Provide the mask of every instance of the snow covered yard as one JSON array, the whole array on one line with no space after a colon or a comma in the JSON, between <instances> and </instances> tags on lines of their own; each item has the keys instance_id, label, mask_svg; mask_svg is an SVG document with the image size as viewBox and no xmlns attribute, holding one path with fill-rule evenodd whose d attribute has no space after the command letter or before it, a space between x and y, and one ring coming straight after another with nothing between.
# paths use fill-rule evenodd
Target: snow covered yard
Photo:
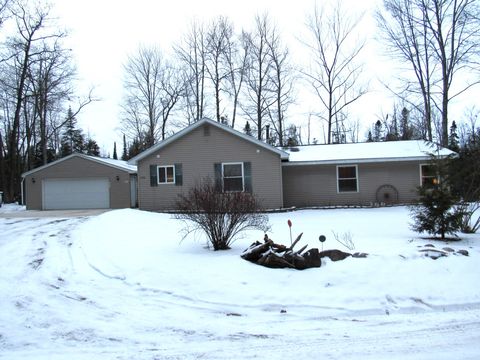
<instances>
[{"instance_id":1,"label":"snow covered yard","mask_svg":"<svg viewBox=\"0 0 480 360\"><path fill-rule=\"evenodd\" d=\"M323 248L347 250L334 240L332 233L350 233L357 251L370 253L367 259L348 259L338 262L327 261L319 268L302 271L264 268L241 259L239 255L252 241L263 239L263 234L253 231L234 243L231 251L214 252L206 249L203 235L181 241L181 224L168 215L131 210L116 210L94 217L58 218L0 218L0 358L10 359L282 359L294 357L300 359L385 359L480 359L480 235L462 235L463 241L446 243L423 240L409 229L409 211L403 207L390 208L335 210L309 210L269 215L273 231L268 235L278 243L290 244L286 219L292 219L294 235L305 232L299 246L322 247L317 238L321 234L328 236ZM422 256L417 248L431 242L438 248L468 249L469 256L453 255L435 260Z\"/></svg>"}]
</instances>

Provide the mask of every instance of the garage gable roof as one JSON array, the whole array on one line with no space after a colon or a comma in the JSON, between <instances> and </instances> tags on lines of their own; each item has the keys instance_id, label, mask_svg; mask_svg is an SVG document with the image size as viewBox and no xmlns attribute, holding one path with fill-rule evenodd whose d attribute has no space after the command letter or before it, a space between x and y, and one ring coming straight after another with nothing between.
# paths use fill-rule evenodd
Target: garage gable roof
<instances>
[{"instance_id":1,"label":"garage gable roof","mask_svg":"<svg viewBox=\"0 0 480 360\"><path fill-rule=\"evenodd\" d=\"M214 121L208 118L202 118L202 119L183 129L165 140L161 141L134 157L127 162L130 164L137 164L139 161L157 151L203 125L208 124L216 127L245 140L256 145L278 154L282 160L288 159L288 153L253 137L240 132L227 125Z\"/></svg>"},{"instance_id":2,"label":"garage gable roof","mask_svg":"<svg viewBox=\"0 0 480 360\"><path fill-rule=\"evenodd\" d=\"M22 178L36 172L50 167L58 164L69 159L77 157L87 160L91 161L111 167L115 169L125 171L131 174L137 174L137 166L129 164L125 161L99 157L91 156L79 153L74 153L72 154L47 164L26 172L22 174Z\"/></svg>"}]
</instances>

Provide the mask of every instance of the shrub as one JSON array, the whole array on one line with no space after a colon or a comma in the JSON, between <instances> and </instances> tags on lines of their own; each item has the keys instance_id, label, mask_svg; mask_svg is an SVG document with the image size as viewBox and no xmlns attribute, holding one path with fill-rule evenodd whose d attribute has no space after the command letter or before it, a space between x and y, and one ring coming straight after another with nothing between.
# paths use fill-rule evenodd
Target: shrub
<instances>
[{"instance_id":1,"label":"shrub","mask_svg":"<svg viewBox=\"0 0 480 360\"><path fill-rule=\"evenodd\" d=\"M411 228L419 233L426 232L432 235L440 235L441 240L445 239L446 234L453 234L460 229L462 214L460 209L454 207L456 200L449 189L444 183L432 186L424 186L419 189L420 203L410 208L412 216L416 222L412 224Z\"/></svg>"},{"instance_id":2,"label":"shrub","mask_svg":"<svg viewBox=\"0 0 480 360\"><path fill-rule=\"evenodd\" d=\"M187 224L184 228L185 236L197 230L202 230L207 236L209 241L212 245L214 250L222 250L229 249L230 245L241 232L248 229L257 229L265 232L269 230L268 217L266 214L260 212L261 208L259 201L253 194L246 192L219 192L211 180L207 179L190 189L186 195L180 195L176 203L176 207L179 212L174 215L175 218L183 221Z\"/></svg>"}]
</instances>

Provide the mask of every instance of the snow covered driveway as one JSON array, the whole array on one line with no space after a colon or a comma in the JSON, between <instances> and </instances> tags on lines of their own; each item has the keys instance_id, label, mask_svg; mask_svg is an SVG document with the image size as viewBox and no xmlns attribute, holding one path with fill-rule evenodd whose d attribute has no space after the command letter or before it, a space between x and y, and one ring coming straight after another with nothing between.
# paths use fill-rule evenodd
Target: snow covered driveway
<instances>
[{"instance_id":1,"label":"snow covered driveway","mask_svg":"<svg viewBox=\"0 0 480 360\"><path fill-rule=\"evenodd\" d=\"M480 359L480 266L480 235L465 236L461 242L434 245L468 250L469 256L453 255L435 260L422 256L417 249L427 243L408 229L408 210L400 208L344 210L313 210L269 215L273 230L269 236L278 242L289 243L287 219L292 219L294 233L304 232L302 243L319 247L318 236L323 233L328 237L324 248L342 248L331 233L350 234L358 251L370 253L367 259L350 259L335 263L328 261L321 268L301 271L262 268L242 260L239 255L250 243L264 236L251 231L247 237L234 243L232 250L221 252L207 251L202 234L181 241L181 224L166 215L132 210L111 211L94 217L50 218L0 218L0 359L283 359L287 358L308 359Z\"/></svg>"}]
</instances>

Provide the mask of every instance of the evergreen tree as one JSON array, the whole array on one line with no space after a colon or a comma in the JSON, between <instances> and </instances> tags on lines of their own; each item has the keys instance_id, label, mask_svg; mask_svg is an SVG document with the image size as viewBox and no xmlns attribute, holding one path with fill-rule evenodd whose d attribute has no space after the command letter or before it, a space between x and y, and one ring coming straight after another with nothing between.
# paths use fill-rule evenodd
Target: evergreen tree
<instances>
[{"instance_id":1,"label":"evergreen tree","mask_svg":"<svg viewBox=\"0 0 480 360\"><path fill-rule=\"evenodd\" d=\"M118 160L116 145L116 142L114 142L113 155L113 159Z\"/></svg>"},{"instance_id":2,"label":"evergreen tree","mask_svg":"<svg viewBox=\"0 0 480 360\"><path fill-rule=\"evenodd\" d=\"M96 141L90 138L90 139L87 140L84 146L84 153L88 154L86 155L96 156L100 156L100 149Z\"/></svg>"},{"instance_id":3,"label":"evergreen tree","mask_svg":"<svg viewBox=\"0 0 480 360\"><path fill-rule=\"evenodd\" d=\"M373 138L371 130L369 130L367 137L367 142L372 142L374 141Z\"/></svg>"},{"instance_id":4,"label":"evergreen tree","mask_svg":"<svg viewBox=\"0 0 480 360\"><path fill-rule=\"evenodd\" d=\"M251 127L248 121L247 120L244 128L244 130L243 128L244 133L250 136L253 136L252 133Z\"/></svg>"},{"instance_id":5,"label":"evergreen tree","mask_svg":"<svg viewBox=\"0 0 480 360\"><path fill-rule=\"evenodd\" d=\"M458 152L459 152L460 149L459 144L459 138L457 134L457 126L455 121L453 121L451 126L450 128L450 132L448 142L448 148L453 151Z\"/></svg>"},{"instance_id":6,"label":"evergreen tree","mask_svg":"<svg viewBox=\"0 0 480 360\"><path fill-rule=\"evenodd\" d=\"M437 180L429 184L425 184L418 189L419 199L419 204L410 207L411 215L415 221L410 227L419 233L426 232L431 235L439 235L443 241L447 234L452 234L460 230L463 213L455 207L459 199L451 190L450 181L447 170L450 159L433 159L431 166L437 174Z\"/></svg>"},{"instance_id":7,"label":"evergreen tree","mask_svg":"<svg viewBox=\"0 0 480 360\"><path fill-rule=\"evenodd\" d=\"M123 150L121 160L126 161L128 160L128 156L126 140L125 134L123 134Z\"/></svg>"},{"instance_id":8,"label":"evergreen tree","mask_svg":"<svg viewBox=\"0 0 480 360\"><path fill-rule=\"evenodd\" d=\"M129 158L131 158L137 155L143 151L142 148L143 148L141 143L138 138L134 139L129 147L128 154Z\"/></svg>"},{"instance_id":9,"label":"evergreen tree","mask_svg":"<svg viewBox=\"0 0 480 360\"><path fill-rule=\"evenodd\" d=\"M71 108L68 109L65 127L65 130L61 139L61 157L67 156L73 153L84 153L84 145L85 141L84 136L81 130L76 128L77 124L76 123L77 121L73 115Z\"/></svg>"},{"instance_id":10,"label":"evergreen tree","mask_svg":"<svg viewBox=\"0 0 480 360\"><path fill-rule=\"evenodd\" d=\"M410 112L409 111L405 106L402 110L401 115L402 115L401 122L401 140L409 140L413 139L414 135L414 132L412 128L409 123Z\"/></svg>"},{"instance_id":11,"label":"evergreen tree","mask_svg":"<svg viewBox=\"0 0 480 360\"><path fill-rule=\"evenodd\" d=\"M373 141L375 142L379 142L383 140L382 137L382 124L380 120L376 120L378 121L374 124L374 130Z\"/></svg>"}]
</instances>

